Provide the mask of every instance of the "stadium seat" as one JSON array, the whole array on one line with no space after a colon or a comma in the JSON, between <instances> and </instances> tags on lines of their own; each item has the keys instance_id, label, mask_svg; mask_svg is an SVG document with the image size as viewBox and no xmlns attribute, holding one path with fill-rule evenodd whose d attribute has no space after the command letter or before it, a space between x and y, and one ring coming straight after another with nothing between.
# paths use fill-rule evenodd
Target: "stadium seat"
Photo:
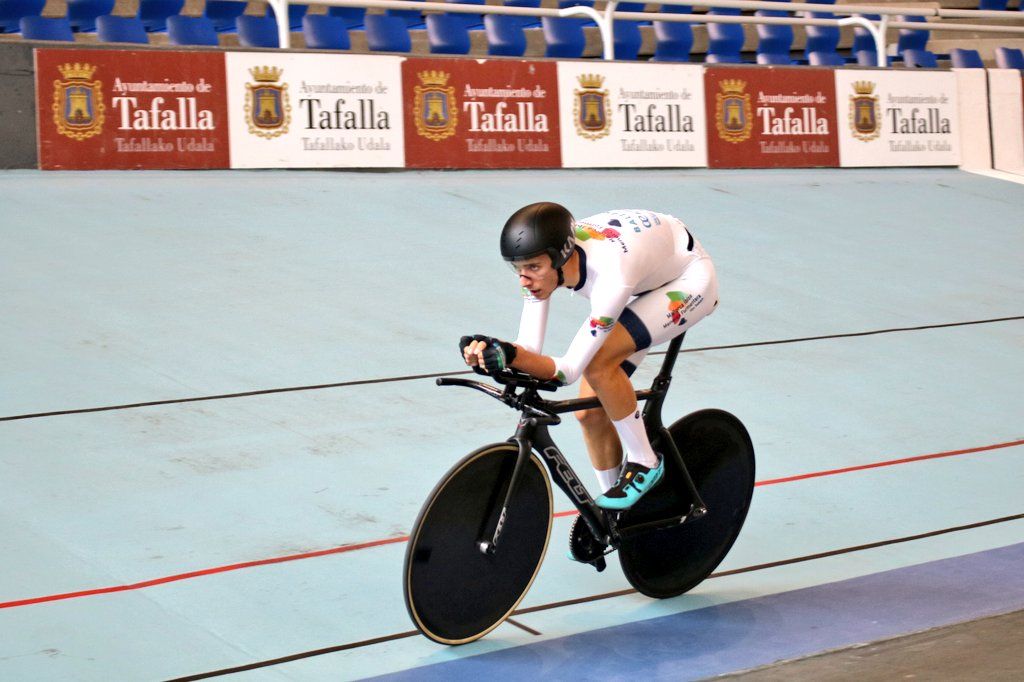
<instances>
[{"instance_id":1,"label":"stadium seat","mask_svg":"<svg viewBox=\"0 0 1024 682\"><path fill-rule=\"evenodd\" d=\"M485 31L488 43L488 54L503 56L522 56L526 49L526 39L524 31L524 17L492 14L484 15Z\"/></svg>"},{"instance_id":2,"label":"stadium seat","mask_svg":"<svg viewBox=\"0 0 1024 682\"><path fill-rule=\"evenodd\" d=\"M386 9L384 15L401 18L406 24L407 28L423 28L425 25L425 20L422 11L416 10Z\"/></svg>"},{"instance_id":3,"label":"stadium seat","mask_svg":"<svg viewBox=\"0 0 1024 682\"><path fill-rule=\"evenodd\" d=\"M27 16L39 16L45 5L47 0L0 0L0 33L20 31L19 20Z\"/></svg>"},{"instance_id":4,"label":"stadium seat","mask_svg":"<svg viewBox=\"0 0 1024 682\"><path fill-rule=\"evenodd\" d=\"M212 20L205 16L197 17L181 15L176 15L167 17L167 28L169 43L174 45L219 46L219 41Z\"/></svg>"},{"instance_id":5,"label":"stadium seat","mask_svg":"<svg viewBox=\"0 0 1024 682\"><path fill-rule=\"evenodd\" d=\"M840 29L836 26L824 26L808 25L804 27L806 36L804 52L804 59L810 63L811 53L818 53L817 59L830 62L824 65L835 65L832 55L834 55L844 62L843 58L838 56L837 49L840 38ZM831 13L811 13L811 18L822 19L836 19L835 15Z\"/></svg>"},{"instance_id":6,"label":"stadium seat","mask_svg":"<svg viewBox=\"0 0 1024 682\"><path fill-rule=\"evenodd\" d=\"M855 52L853 55L855 63L861 66L877 66L877 51L873 49L863 49Z\"/></svg>"},{"instance_id":7,"label":"stadium seat","mask_svg":"<svg viewBox=\"0 0 1024 682\"><path fill-rule=\"evenodd\" d=\"M96 18L97 34L99 39L104 42L148 44L149 40L145 27L142 21L136 17L129 17L106 15Z\"/></svg>"},{"instance_id":8,"label":"stadium seat","mask_svg":"<svg viewBox=\"0 0 1024 682\"><path fill-rule=\"evenodd\" d=\"M655 20L653 24L655 39L655 52L650 61L687 62L693 45L693 32L690 23L659 21Z\"/></svg>"},{"instance_id":9,"label":"stadium seat","mask_svg":"<svg viewBox=\"0 0 1024 682\"><path fill-rule=\"evenodd\" d=\"M275 48L280 47L280 42L277 22L271 10L264 16L242 15L236 18L236 26L240 45L244 47Z\"/></svg>"},{"instance_id":10,"label":"stadium seat","mask_svg":"<svg viewBox=\"0 0 1024 682\"><path fill-rule=\"evenodd\" d=\"M707 24L708 40L708 49L705 59L705 63L742 63L741 52L744 41L744 33L743 28L740 24L709 23ZM709 10L708 15L738 15L741 11L728 9Z\"/></svg>"},{"instance_id":11,"label":"stadium seat","mask_svg":"<svg viewBox=\"0 0 1024 682\"><path fill-rule=\"evenodd\" d=\"M558 0L558 6L560 9L564 8L580 6L590 7L593 8L595 4L595 0ZM583 26L596 26L596 22L588 18L583 20L584 21Z\"/></svg>"},{"instance_id":12,"label":"stadium seat","mask_svg":"<svg viewBox=\"0 0 1024 682\"><path fill-rule=\"evenodd\" d=\"M27 40L52 41L61 41L74 42L74 37L70 22L65 18L46 18L39 16L25 16L20 19L19 26L23 38Z\"/></svg>"},{"instance_id":13,"label":"stadium seat","mask_svg":"<svg viewBox=\"0 0 1024 682\"><path fill-rule=\"evenodd\" d=\"M657 11L660 13L690 14L694 13L691 5L672 5L664 4L659 7Z\"/></svg>"},{"instance_id":14,"label":"stadium seat","mask_svg":"<svg viewBox=\"0 0 1024 682\"><path fill-rule=\"evenodd\" d=\"M841 66L846 64L846 59L834 51L813 51L806 54L808 64L812 66Z\"/></svg>"},{"instance_id":15,"label":"stadium seat","mask_svg":"<svg viewBox=\"0 0 1024 682\"><path fill-rule=\"evenodd\" d=\"M960 48L954 48L950 50L951 61L954 68L984 68L984 64L977 50Z\"/></svg>"},{"instance_id":16,"label":"stadium seat","mask_svg":"<svg viewBox=\"0 0 1024 682\"><path fill-rule=\"evenodd\" d=\"M426 15L426 28L430 52L436 54L468 54L470 50L470 38L465 18L456 14L438 13Z\"/></svg>"},{"instance_id":17,"label":"stadium seat","mask_svg":"<svg viewBox=\"0 0 1024 682\"><path fill-rule=\"evenodd\" d=\"M995 51L996 61L998 68L1011 69L1024 69L1024 52L1020 49L1015 48L997 47Z\"/></svg>"},{"instance_id":18,"label":"stadium seat","mask_svg":"<svg viewBox=\"0 0 1024 682\"><path fill-rule=\"evenodd\" d=\"M569 17L564 18L544 16L542 20L542 29L547 46L545 56L549 58L578 58L582 56L585 46L585 38L583 29L586 19Z\"/></svg>"},{"instance_id":19,"label":"stadium seat","mask_svg":"<svg viewBox=\"0 0 1024 682\"><path fill-rule=\"evenodd\" d=\"M216 32L234 32L236 28L236 19L244 13L247 2L234 0L206 0L204 16L211 21Z\"/></svg>"},{"instance_id":20,"label":"stadium seat","mask_svg":"<svg viewBox=\"0 0 1024 682\"><path fill-rule=\"evenodd\" d=\"M938 66L936 55L928 50L908 49L904 50L903 56L906 66L917 68L937 68Z\"/></svg>"},{"instance_id":21,"label":"stadium seat","mask_svg":"<svg viewBox=\"0 0 1024 682\"><path fill-rule=\"evenodd\" d=\"M308 14L303 17L303 32L307 48L316 49L349 50L350 46L347 19L343 17L329 15L318 15Z\"/></svg>"},{"instance_id":22,"label":"stadium seat","mask_svg":"<svg viewBox=\"0 0 1024 682\"><path fill-rule=\"evenodd\" d=\"M626 20L615 20L613 24L613 36L614 60L637 60L642 40L640 26L642 22Z\"/></svg>"},{"instance_id":23,"label":"stadium seat","mask_svg":"<svg viewBox=\"0 0 1024 682\"><path fill-rule=\"evenodd\" d=\"M852 61L857 61L857 53L864 51L876 52L876 47L874 39L870 32L865 28L858 25L853 25L853 40L851 48ZM878 22L882 16L874 14L857 15L874 22Z\"/></svg>"},{"instance_id":24,"label":"stadium seat","mask_svg":"<svg viewBox=\"0 0 1024 682\"><path fill-rule=\"evenodd\" d=\"M340 18L344 20L347 29L360 28L364 27L364 20L366 12L366 8L360 7L328 7L328 16Z\"/></svg>"},{"instance_id":25,"label":"stadium seat","mask_svg":"<svg viewBox=\"0 0 1024 682\"><path fill-rule=\"evenodd\" d=\"M536 8L541 6L541 0L505 0L504 5L512 7L525 7ZM541 18L538 16L524 16L518 17L523 21L522 28L531 28L541 26Z\"/></svg>"},{"instance_id":26,"label":"stadium seat","mask_svg":"<svg viewBox=\"0 0 1024 682\"><path fill-rule=\"evenodd\" d=\"M902 55L906 49L918 50L926 50L926 46L930 35L930 31L925 29L908 29L900 28L897 43L897 54ZM926 23L925 18L920 16L901 16L896 19L906 22Z\"/></svg>"},{"instance_id":27,"label":"stadium seat","mask_svg":"<svg viewBox=\"0 0 1024 682\"><path fill-rule=\"evenodd\" d=\"M411 52L411 41L406 17L386 14L382 15L372 15L368 14L365 18L365 32L369 49L373 51L396 52Z\"/></svg>"},{"instance_id":28,"label":"stadium seat","mask_svg":"<svg viewBox=\"0 0 1024 682\"><path fill-rule=\"evenodd\" d=\"M67 0L67 18L74 32L94 33L96 29L96 20L98 16L109 15L114 8L115 0Z\"/></svg>"},{"instance_id":29,"label":"stadium seat","mask_svg":"<svg viewBox=\"0 0 1024 682\"><path fill-rule=\"evenodd\" d=\"M302 4L288 4L289 24L289 28L295 30L301 30L303 17L308 13L309 6ZM272 12L271 8L268 6L267 14L271 14Z\"/></svg>"},{"instance_id":30,"label":"stadium seat","mask_svg":"<svg viewBox=\"0 0 1024 682\"><path fill-rule=\"evenodd\" d=\"M979 0L978 10L999 11L1006 11L1008 4L1008 0Z\"/></svg>"},{"instance_id":31,"label":"stadium seat","mask_svg":"<svg viewBox=\"0 0 1024 682\"><path fill-rule=\"evenodd\" d=\"M789 65L794 63L790 56L790 52L794 38L792 26L788 25L764 24L757 24L756 29L759 39L756 58L758 64ZM785 12L770 10L758 10L755 15L761 17L784 17L789 15Z\"/></svg>"},{"instance_id":32,"label":"stadium seat","mask_svg":"<svg viewBox=\"0 0 1024 682\"><path fill-rule=\"evenodd\" d=\"M184 6L184 0L140 0L138 16L147 31L152 32L167 32L167 17L179 14Z\"/></svg>"},{"instance_id":33,"label":"stadium seat","mask_svg":"<svg viewBox=\"0 0 1024 682\"><path fill-rule=\"evenodd\" d=\"M616 11L627 12L644 12L646 8L646 3L639 2L621 2L616 7ZM639 26L647 26L651 25L651 20L639 21Z\"/></svg>"},{"instance_id":34,"label":"stadium seat","mask_svg":"<svg viewBox=\"0 0 1024 682\"><path fill-rule=\"evenodd\" d=\"M467 29L477 29L482 28L483 24L482 14L466 13L454 13L452 14L463 21ZM484 0L443 0L449 3L482 5L486 4Z\"/></svg>"}]
</instances>

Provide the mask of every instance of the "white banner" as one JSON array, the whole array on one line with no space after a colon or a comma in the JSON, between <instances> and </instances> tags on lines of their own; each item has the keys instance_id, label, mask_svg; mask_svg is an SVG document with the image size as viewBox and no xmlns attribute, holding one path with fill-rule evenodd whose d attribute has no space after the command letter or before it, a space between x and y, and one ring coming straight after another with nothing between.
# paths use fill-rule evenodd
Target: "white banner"
<instances>
[{"instance_id":1,"label":"white banner","mask_svg":"<svg viewBox=\"0 0 1024 682\"><path fill-rule=\"evenodd\" d=\"M400 168L404 166L404 142L400 70L402 57L348 55L251 53L228 52L226 59L231 168L264 168L383 167Z\"/></svg>"},{"instance_id":2,"label":"white banner","mask_svg":"<svg viewBox=\"0 0 1024 682\"><path fill-rule=\"evenodd\" d=\"M565 167L707 167L706 117L704 106L703 66L687 65L586 62L558 62L558 70L562 163Z\"/></svg>"},{"instance_id":3,"label":"white banner","mask_svg":"<svg viewBox=\"0 0 1024 682\"><path fill-rule=\"evenodd\" d=\"M878 71L837 69L835 73L841 166L942 166L959 164L960 150L956 75L950 72L927 72L907 70Z\"/></svg>"}]
</instances>

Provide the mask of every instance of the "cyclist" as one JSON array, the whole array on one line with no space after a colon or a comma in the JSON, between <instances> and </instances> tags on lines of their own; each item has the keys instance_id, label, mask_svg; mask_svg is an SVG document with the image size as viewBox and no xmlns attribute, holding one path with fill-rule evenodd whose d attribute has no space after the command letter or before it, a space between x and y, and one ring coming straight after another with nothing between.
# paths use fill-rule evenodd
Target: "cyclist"
<instances>
[{"instance_id":1,"label":"cyclist","mask_svg":"<svg viewBox=\"0 0 1024 682\"><path fill-rule=\"evenodd\" d=\"M518 337L513 343L484 335L463 336L459 344L466 362L492 373L510 367L542 379L555 379L565 385L581 380L580 397L598 396L602 408L577 412L590 458L603 492L595 502L604 509L626 510L661 480L665 468L661 457L652 450L640 413L630 377L652 346L664 343L684 332L714 310L718 302L718 284L712 259L678 218L646 210L611 210L577 221L564 206L544 201L517 210L507 221L500 236L500 252L518 276L524 299ZM552 293L563 286L590 300L591 312L562 357L541 355Z\"/></svg>"}]
</instances>

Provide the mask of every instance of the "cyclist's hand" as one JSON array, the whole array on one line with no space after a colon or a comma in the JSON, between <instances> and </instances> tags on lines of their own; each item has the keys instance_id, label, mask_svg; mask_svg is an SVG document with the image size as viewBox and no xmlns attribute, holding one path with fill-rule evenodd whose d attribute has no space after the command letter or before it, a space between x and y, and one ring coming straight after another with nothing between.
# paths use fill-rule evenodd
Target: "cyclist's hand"
<instances>
[{"instance_id":1,"label":"cyclist's hand","mask_svg":"<svg viewBox=\"0 0 1024 682\"><path fill-rule=\"evenodd\" d=\"M480 368L490 374L495 374L511 367L517 353L516 345L498 339L481 335L461 337L460 344L466 363L476 371Z\"/></svg>"}]
</instances>

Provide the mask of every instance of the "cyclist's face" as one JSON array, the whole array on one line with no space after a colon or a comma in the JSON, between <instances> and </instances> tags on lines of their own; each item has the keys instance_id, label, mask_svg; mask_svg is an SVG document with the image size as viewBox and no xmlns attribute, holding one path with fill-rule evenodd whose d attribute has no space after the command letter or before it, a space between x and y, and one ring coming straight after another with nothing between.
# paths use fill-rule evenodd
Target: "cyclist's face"
<instances>
[{"instance_id":1,"label":"cyclist's face","mask_svg":"<svg viewBox=\"0 0 1024 682\"><path fill-rule=\"evenodd\" d=\"M535 298L544 299L549 297L557 287L557 271L552 265L550 257L546 255L542 255L530 259L511 262L510 265L519 278L519 284L530 292Z\"/></svg>"}]
</instances>

